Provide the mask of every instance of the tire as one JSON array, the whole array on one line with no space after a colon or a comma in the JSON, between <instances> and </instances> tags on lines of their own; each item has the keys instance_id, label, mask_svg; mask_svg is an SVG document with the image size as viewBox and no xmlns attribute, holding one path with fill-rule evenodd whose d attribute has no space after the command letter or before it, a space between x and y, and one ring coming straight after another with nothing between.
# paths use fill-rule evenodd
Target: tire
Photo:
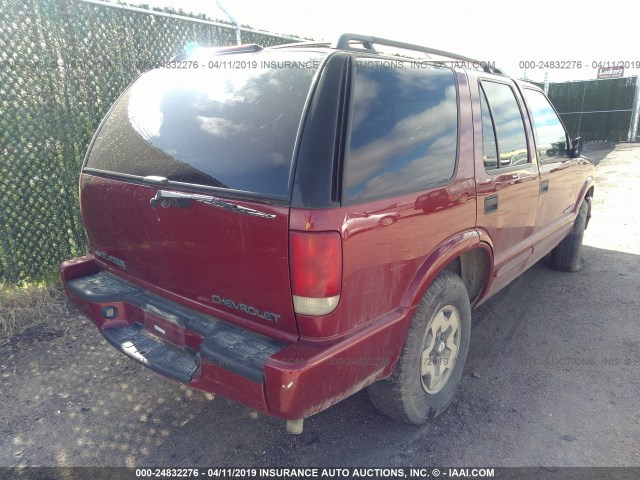
<instances>
[{"instance_id":1,"label":"tire","mask_svg":"<svg viewBox=\"0 0 640 480\"><path fill-rule=\"evenodd\" d=\"M551 251L549 259L549 264L553 269L566 272L576 272L582 270L585 264L584 260L581 256L583 238L590 206L590 197L587 197L582 203L573 227L569 234Z\"/></svg>"},{"instance_id":2,"label":"tire","mask_svg":"<svg viewBox=\"0 0 640 480\"><path fill-rule=\"evenodd\" d=\"M461 377L469 345L471 321L471 309L467 291L461 278L452 272L443 270L436 278L425 294L418 307L409 329L405 343L395 371L389 378L375 383L368 387L369 396L375 407L388 416L405 423L421 425L443 412L451 402ZM453 367L446 368L454 354L453 346L457 346L457 354L453 358ZM444 334L441 339L439 332Z\"/></svg>"},{"instance_id":3,"label":"tire","mask_svg":"<svg viewBox=\"0 0 640 480\"><path fill-rule=\"evenodd\" d=\"M395 221L396 220L392 217L383 217L380 222L381 225L384 226L388 226L394 223Z\"/></svg>"}]
</instances>

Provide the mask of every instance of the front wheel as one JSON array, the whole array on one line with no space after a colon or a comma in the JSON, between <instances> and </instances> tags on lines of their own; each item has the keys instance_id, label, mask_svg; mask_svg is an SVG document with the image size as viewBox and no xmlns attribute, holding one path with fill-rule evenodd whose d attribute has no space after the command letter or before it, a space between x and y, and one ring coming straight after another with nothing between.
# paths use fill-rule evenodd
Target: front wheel
<instances>
[{"instance_id":1,"label":"front wheel","mask_svg":"<svg viewBox=\"0 0 640 480\"><path fill-rule=\"evenodd\" d=\"M368 387L369 398L377 408L391 417L406 423L420 425L442 413L452 401L457 386L460 380L469 345L471 321L471 309L467 291L461 278L452 272L443 270L436 278L421 301L410 326L406 341L395 371L391 376Z\"/></svg>"}]
</instances>

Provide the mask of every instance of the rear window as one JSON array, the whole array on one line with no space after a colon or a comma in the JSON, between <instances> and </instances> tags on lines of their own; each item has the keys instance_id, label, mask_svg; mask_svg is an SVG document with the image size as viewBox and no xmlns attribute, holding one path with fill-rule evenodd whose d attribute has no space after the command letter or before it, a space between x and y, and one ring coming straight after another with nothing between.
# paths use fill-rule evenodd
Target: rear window
<instances>
[{"instance_id":1,"label":"rear window","mask_svg":"<svg viewBox=\"0 0 640 480\"><path fill-rule=\"evenodd\" d=\"M271 52L267 54L212 57L211 62L201 61L197 69L162 69L149 72L140 77L118 101L107 118L93 145L86 167L107 172L139 176L162 176L171 181L250 192L268 196L288 197L289 176L298 126L313 77L320 63L321 55L307 52Z\"/></svg>"},{"instance_id":2,"label":"rear window","mask_svg":"<svg viewBox=\"0 0 640 480\"><path fill-rule=\"evenodd\" d=\"M384 63L370 59L356 61L355 89L349 153L346 165L346 183L344 197L347 201L361 201L419 191L451 179L456 166L458 112L455 80L452 69L435 66L426 66L420 69L389 67Z\"/></svg>"}]
</instances>

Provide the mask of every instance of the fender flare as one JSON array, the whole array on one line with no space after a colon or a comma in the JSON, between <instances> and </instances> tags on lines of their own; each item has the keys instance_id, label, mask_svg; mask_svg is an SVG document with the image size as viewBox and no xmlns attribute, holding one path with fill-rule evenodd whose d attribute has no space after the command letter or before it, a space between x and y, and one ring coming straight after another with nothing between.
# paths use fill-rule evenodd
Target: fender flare
<instances>
[{"instance_id":1,"label":"fender flare","mask_svg":"<svg viewBox=\"0 0 640 480\"><path fill-rule=\"evenodd\" d=\"M595 178L591 175L586 178L581 189L574 206L573 213L577 215L582 204L587 195L588 191L594 187L595 182ZM588 202L588 207L587 218L585 228L588 226L590 218L591 218L592 202Z\"/></svg>"},{"instance_id":2,"label":"fender flare","mask_svg":"<svg viewBox=\"0 0 640 480\"><path fill-rule=\"evenodd\" d=\"M594 186L595 180L593 176L588 176L585 180L581 188L576 200L573 211L577 214L583 201L586 196L588 191Z\"/></svg>"},{"instance_id":3,"label":"fender flare","mask_svg":"<svg viewBox=\"0 0 640 480\"><path fill-rule=\"evenodd\" d=\"M489 242L485 240L486 235L475 229L471 229L456 234L438 245L424 260L402 298L402 307L412 308L418 304L435 278L449 263L463 254L474 249L482 249L487 257L488 266L483 286L471 306L475 306L486 293L490 284L490 280L493 276L493 250Z\"/></svg>"}]
</instances>

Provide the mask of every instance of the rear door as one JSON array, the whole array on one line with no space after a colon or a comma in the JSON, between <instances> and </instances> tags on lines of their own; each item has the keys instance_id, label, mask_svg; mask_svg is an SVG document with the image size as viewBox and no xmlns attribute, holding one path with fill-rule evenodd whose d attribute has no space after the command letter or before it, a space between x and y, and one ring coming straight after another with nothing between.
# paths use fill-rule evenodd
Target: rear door
<instances>
[{"instance_id":1,"label":"rear door","mask_svg":"<svg viewBox=\"0 0 640 480\"><path fill-rule=\"evenodd\" d=\"M290 289L288 257L288 225L291 171L297 134L310 88L319 62L317 54L277 52L219 57L188 70L155 70L143 75L125 92L107 116L91 147L81 180L81 202L83 218L94 253L103 265L127 279L200 309L226 313L227 318L297 334ZM279 59L312 61L298 68L294 62L279 69Z\"/></svg>"},{"instance_id":2,"label":"rear door","mask_svg":"<svg viewBox=\"0 0 640 480\"><path fill-rule=\"evenodd\" d=\"M477 204L478 226L487 232L493 242L495 275L490 294L500 289L522 272L532 251L531 236L535 223L539 192L539 172L530 148L531 134L523 119L524 105L511 81L504 79L482 79L471 88L476 91L479 100L474 106L474 115L481 120L481 133L476 129L476 150L476 171L478 200Z\"/></svg>"}]
</instances>

